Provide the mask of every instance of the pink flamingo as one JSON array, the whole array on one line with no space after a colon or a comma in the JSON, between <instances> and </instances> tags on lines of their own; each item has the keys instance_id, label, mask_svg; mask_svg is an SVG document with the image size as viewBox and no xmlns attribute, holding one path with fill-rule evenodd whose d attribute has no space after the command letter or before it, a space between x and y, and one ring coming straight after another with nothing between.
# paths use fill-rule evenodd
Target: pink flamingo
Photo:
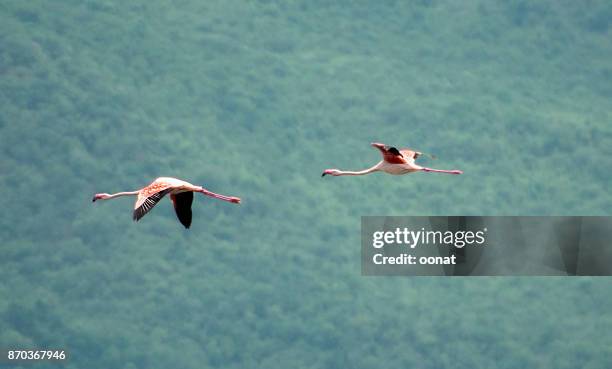
<instances>
[{"instance_id":1,"label":"pink flamingo","mask_svg":"<svg viewBox=\"0 0 612 369\"><path fill-rule=\"evenodd\" d=\"M372 143L371 145L376 148L382 153L383 159L371 168L360 171L342 171L338 169L326 169L322 174L323 177L327 174L334 176L340 176L347 175L351 176L366 175L374 172L381 171L389 174L398 175L407 174L419 171L453 174L462 174L462 170L446 170L434 169L417 165L415 161L419 156L423 155L423 153L407 149L398 150L397 148L388 146L381 143Z\"/></svg>"},{"instance_id":2,"label":"pink flamingo","mask_svg":"<svg viewBox=\"0 0 612 369\"><path fill-rule=\"evenodd\" d=\"M92 201L101 200L107 200L123 196L138 196L134 207L133 220L138 221L154 207L166 194L170 194L170 198L173 203L178 220L187 228L191 226L192 216L191 206L193 201L193 192L201 193L207 196L237 204L241 202L241 199L237 197L230 197L214 193L201 187L175 178L167 177L161 177L156 179L149 185L139 190L128 192L121 192L113 194L101 193L95 194Z\"/></svg>"}]
</instances>

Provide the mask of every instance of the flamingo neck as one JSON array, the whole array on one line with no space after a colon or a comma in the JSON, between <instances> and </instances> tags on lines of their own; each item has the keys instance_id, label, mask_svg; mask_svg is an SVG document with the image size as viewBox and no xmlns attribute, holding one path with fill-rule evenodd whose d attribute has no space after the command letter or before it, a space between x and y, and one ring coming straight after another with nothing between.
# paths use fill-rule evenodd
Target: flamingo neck
<instances>
[{"instance_id":1,"label":"flamingo neck","mask_svg":"<svg viewBox=\"0 0 612 369\"><path fill-rule=\"evenodd\" d=\"M114 198L124 196L134 196L139 194L139 191L133 191L129 192L119 192L114 194L110 194L109 196L105 198L100 198L103 200L113 199Z\"/></svg>"},{"instance_id":2,"label":"flamingo neck","mask_svg":"<svg viewBox=\"0 0 612 369\"><path fill-rule=\"evenodd\" d=\"M380 164L378 164L370 168L360 171L340 171L338 172L338 176L346 175L349 176L353 176L366 175L380 170Z\"/></svg>"}]
</instances>

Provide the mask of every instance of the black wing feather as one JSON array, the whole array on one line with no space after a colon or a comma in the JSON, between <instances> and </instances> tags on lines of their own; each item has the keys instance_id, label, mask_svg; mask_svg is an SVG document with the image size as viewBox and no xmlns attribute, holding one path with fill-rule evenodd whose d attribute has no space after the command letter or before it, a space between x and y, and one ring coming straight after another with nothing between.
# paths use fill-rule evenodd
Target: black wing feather
<instances>
[{"instance_id":1,"label":"black wing feather","mask_svg":"<svg viewBox=\"0 0 612 369\"><path fill-rule=\"evenodd\" d=\"M192 191L184 192L174 195L174 204L175 210L177 217L181 223L186 227L184 228L189 228L191 224L192 220L192 212L191 208L194 196Z\"/></svg>"},{"instance_id":2,"label":"black wing feather","mask_svg":"<svg viewBox=\"0 0 612 369\"><path fill-rule=\"evenodd\" d=\"M164 196L173 189L167 189L158 192L150 196L145 200L141 206L134 210L133 215L133 220L138 221L152 209Z\"/></svg>"},{"instance_id":3,"label":"black wing feather","mask_svg":"<svg viewBox=\"0 0 612 369\"><path fill-rule=\"evenodd\" d=\"M389 152L393 154L398 156L402 156L403 158L403 156L400 151L396 148L395 147L391 147L388 149L388 153Z\"/></svg>"}]
</instances>

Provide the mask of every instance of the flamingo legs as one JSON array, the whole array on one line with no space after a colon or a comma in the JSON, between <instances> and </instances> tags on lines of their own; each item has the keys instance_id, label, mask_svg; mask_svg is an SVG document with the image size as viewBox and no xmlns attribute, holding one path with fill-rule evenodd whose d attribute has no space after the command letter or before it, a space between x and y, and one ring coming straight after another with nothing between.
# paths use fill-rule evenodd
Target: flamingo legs
<instances>
[{"instance_id":1,"label":"flamingo legs","mask_svg":"<svg viewBox=\"0 0 612 369\"><path fill-rule=\"evenodd\" d=\"M463 171L459 170L442 170L424 167L420 170L427 172L435 172L440 173L453 174L457 175L459 174L463 174Z\"/></svg>"},{"instance_id":2,"label":"flamingo legs","mask_svg":"<svg viewBox=\"0 0 612 369\"><path fill-rule=\"evenodd\" d=\"M221 200L237 204L241 202L241 198L235 197L227 196L215 193L211 191L201 188L201 190L197 191L207 196Z\"/></svg>"}]
</instances>

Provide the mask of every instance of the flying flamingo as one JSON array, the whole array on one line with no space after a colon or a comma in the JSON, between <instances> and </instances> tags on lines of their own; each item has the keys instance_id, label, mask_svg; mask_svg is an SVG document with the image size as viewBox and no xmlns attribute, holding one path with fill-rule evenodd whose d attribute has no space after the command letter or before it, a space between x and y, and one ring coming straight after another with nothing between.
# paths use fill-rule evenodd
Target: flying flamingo
<instances>
[{"instance_id":1,"label":"flying flamingo","mask_svg":"<svg viewBox=\"0 0 612 369\"><path fill-rule=\"evenodd\" d=\"M327 174L334 176L339 176L348 175L353 176L364 175L379 171L385 172L389 174L398 175L407 174L419 171L453 174L462 174L463 172L459 170L442 170L419 166L415 163L415 159L424 154L423 153L407 149L398 150L397 148L388 146L381 143L373 143L370 145L376 148L382 153L383 159L371 168L360 171L342 171L338 169L326 169L322 174L323 177Z\"/></svg>"},{"instance_id":2,"label":"flying flamingo","mask_svg":"<svg viewBox=\"0 0 612 369\"><path fill-rule=\"evenodd\" d=\"M166 194L170 194L170 198L173 203L178 220L187 228L191 226L192 216L191 206L193 201L193 192L200 193L204 195L237 204L242 200L237 197L230 197L214 193L200 186L196 186L190 183L175 178L167 177L161 177L156 179L149 185L137 191L114 193L116 194L99 193L94 195L92 201L101 200L107 200L123 196L138 196L134 207L133 220L138 221L154 207Z\"/></svg>"}]
</instances>

